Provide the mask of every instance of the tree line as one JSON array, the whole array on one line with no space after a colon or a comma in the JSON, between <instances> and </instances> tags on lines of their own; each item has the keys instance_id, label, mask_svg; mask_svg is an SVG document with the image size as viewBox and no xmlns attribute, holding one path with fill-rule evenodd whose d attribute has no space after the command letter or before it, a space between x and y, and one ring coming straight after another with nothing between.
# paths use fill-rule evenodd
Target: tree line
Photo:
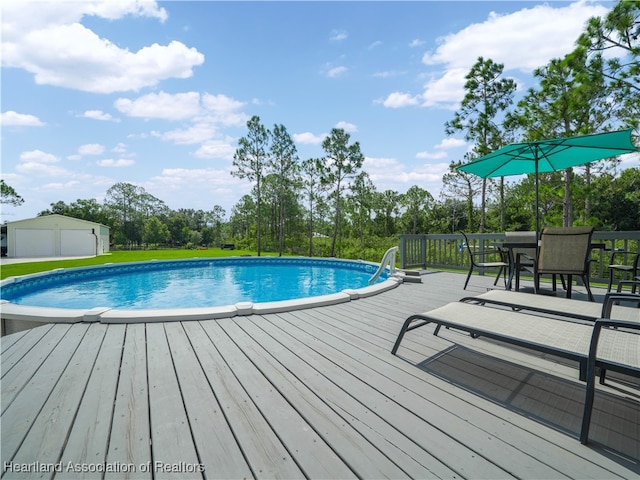
<instances>
[{"instance_id":1,"label":"tree line","mask_svg":"<svg viewBox=\"0 0 640 480\"><path fill-rule=\"evenodd\" d=\"M452 233L460 230L481 231L532 230L535 223L534 178L530 175L519 181L484 179L459 171L456 167L513 142L596 133L627 127L639 129L640 117L640 1L620 1L605 18L592 18L570 53L532 72L539 84L529 89L520 101L514 104L516 85L513 79L503 77L504 66L481 56L466 75L465 94L460 107L443 127L446 135L461 134L473 147L465 157L452 162L443 179L443 191L438 199L417 184L404 191L378 191L363 167L364 157L360 144L342 129L334 128L321 144L325 156L300 160L295 144L284 125L275 125L268 130L255 115L247 123L247 134L239 140L233 159L232 175L252 183L252 191L232 207L229 218L223 208L215 204L210 211L185 209L173 210L139 186L121 182L108 189L103 205L92 199L70 203L58 202L40 214L58 213L110 225L114 244L123 245L153 244L186 247L209 246L230 243L257 251L345 257L378 260L385 249L397 243L398 233ZM640 168L629 168L620 172L618 159L597 162L582 168L541 174L540 212L543 225L589 224L603 230L640 230ZM16 192L2 181L2 203L23 201ZM628 54L622 59L610 59L603 54L614 46Z\"/></svg>"}]
</instances>

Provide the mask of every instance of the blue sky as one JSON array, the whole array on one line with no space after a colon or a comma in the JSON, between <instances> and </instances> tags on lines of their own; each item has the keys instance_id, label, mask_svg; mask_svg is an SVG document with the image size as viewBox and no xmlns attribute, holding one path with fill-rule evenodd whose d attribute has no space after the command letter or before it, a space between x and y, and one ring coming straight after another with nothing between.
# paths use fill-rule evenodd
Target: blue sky
<instances>
[{"instance_id":1,"label":"blue sky","mask_svg":"<svg viewBox=\"0 0 640 480\"><path fill-rule=\"evenodd\" d=\"M35 216L54 202L93 198L103 202L107 189L119 181L139 185L173 209L186 208L209 210L220 204L229 215L233 206L253 185L230 175L237 140L246 134L246 121L257 114L267 129L282 123L295 140L300 158L322 157L321 139L335 127L344 128L359 145L366 158L364 167L379 191L390 189L403 193L414 184L439 197L442 177L451 161L461 159L469 147L460 135L445 136L443 123L451 119L463 95L464 76L480 56L505 64L505 75L516 79L521 93L532 86L532 69L570 52L588 17L605 14L613 2L434 2L326 2L110 1L57 2L14 0L2 3L1 139L2 178L26 200L21 207L2 206L2 222ZM626 166L638 166L637 156Z\"/></svg>"}]
</instances>

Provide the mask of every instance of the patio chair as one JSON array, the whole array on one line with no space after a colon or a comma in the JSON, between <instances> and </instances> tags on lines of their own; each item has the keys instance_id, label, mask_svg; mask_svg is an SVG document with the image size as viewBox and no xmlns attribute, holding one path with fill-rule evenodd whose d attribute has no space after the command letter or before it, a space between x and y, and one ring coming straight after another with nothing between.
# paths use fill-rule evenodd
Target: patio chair
<instances>
[{"instance_id":1,"label":"patio chair","mask_svg":"<svg viewBox=\"0 0 640 480\"><path fill-rule=\"evenodd\" d=\"M640 271L640 253L614 249L611 254L610 261L608 266L609 272L609 280L607 292L611 291L612 285L614 280L614 276L616 271L622 272L624 281L628 275L632 279L636 277ZM625 260L633 257L633 261L628 263ZM614 261L618 259L622 260L618 263Z\"/></svg>"},{"instance_id":2,"label":"patio chair","mask_svg":"<svg viewBox=\"0 0 640 480\"><path fill-rule=\"evenodd\" d=\"M516 281L515 290L519 292L520 272L528 268L529 270L533 268L535 260L537 256L537 248L528 248L512 247L510 250L510 264L513 270L510 274L510 279L514 274ZM505 243L510 244L518 243L529 244L535 244L537 241L537 235L535 231L520 231L516 232L505 232Z\"/></svg>"},{"instance_id":3,"label":"patio chair","mask_svg":"<svg viewBox=\"0 0 640 480\"><path fill-rule=\"evenodd\" d=\"M582 280L588 293L589 301L595 301L589 285L589 260L591 248L591 240L595 227L545 227L542 231L539 251L532 270L534 278L534 290L537 294L540 289L540 276L545 275L552 275L552 290L556 292L556 278L559 274L564 285L564 276L567 276L566 289L566 297L571 299L572 287L572 280L574 276L579 276Z\"/></svg>"},{"instance_id":4,"label":"patio chair","mask_svg":"<svg viewBox=\"0 0 640 480\"><path fill-rule=\"evenodd\" d=\"M497 248L489 246L485 246L483 250L477 251L472 250L470 243L467 236L464 232L460 232L464 238L464 242L470 258L470 267L463 289L466 289L473 271L474 269L478 269L480 271L490 268L498 268L498 273L494 282L495 286L501 274L503 274L505 286L506 288L506 278L509 265L505 260L502 251ZM487 257L500 258L500 261L485 261Z\"/></svg>"}]
</instances>

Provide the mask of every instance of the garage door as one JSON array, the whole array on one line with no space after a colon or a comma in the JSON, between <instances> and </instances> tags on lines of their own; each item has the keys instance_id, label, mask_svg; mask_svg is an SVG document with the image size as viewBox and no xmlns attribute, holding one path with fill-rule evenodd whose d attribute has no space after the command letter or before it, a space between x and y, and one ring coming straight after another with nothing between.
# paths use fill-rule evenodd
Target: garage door
<instances>
[{"instance_id":1,"label":"garage door","mask_svg":"<svg viewBox=\"0 0 640 480\"><path fill-rule=\"evenodd\" d=\"M53 256L55 247L54 242L54 233L53 229L16 229L15 234L15 257L34 257Z\"/></svg>"},{"instance_id":2,"label":"garage door","mask_svg":"<svg viewBox=\"0 0 640 480\"><path fill-rule=\"evenodd\" d=\"M96 237L92 233L90 229L62 229L60 232L60 256L88 256L95 255L96 251Z\"/></svg>"}]
</instances>

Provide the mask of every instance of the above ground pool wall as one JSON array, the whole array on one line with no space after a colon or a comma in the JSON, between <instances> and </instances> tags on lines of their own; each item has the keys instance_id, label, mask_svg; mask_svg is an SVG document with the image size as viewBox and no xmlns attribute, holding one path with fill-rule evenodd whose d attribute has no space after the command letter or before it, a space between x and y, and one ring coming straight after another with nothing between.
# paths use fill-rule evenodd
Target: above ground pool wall
<instances>
[{"instance_id":1,"label":"above ground pool wall","mask_svg":"<svg viewBox=\"0 0 640 480\"><path fill-rule=\"evenodd\" d=\"M2 336L51 323L138 323L212 320L230 317L282 312L337 304L371 296L394 288L403 282L404 275L392 276L383 282L368 287L308 298L259 303L244 302L233 305L195 308L185 308L154 310L128 310L99 307L88 310L25 306L12 303L4 300L0 302L0 320L2 324Z\"/></svg>"}]
</instances>

